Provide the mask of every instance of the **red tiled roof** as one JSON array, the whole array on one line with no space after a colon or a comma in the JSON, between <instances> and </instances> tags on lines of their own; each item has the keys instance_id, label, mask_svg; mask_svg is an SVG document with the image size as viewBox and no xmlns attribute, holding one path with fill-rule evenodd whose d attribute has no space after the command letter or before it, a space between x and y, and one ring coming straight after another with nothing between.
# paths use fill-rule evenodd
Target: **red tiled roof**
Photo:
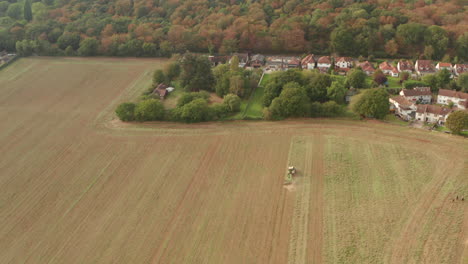
<instances>
[{"instance_id":1,"label":"red tiled roof","mask_svg":"<svg viewBox=\"0 0 468 264\"><path fill-rule=\"evenodd\" d=\"M452 67L452 64L451 63L447 63L439 62L438 66L439 64L439 67Z\"/></svg>"},{"instance_id":2,"label":"red tiled roof","mask_svg":"<svg viewBox=\"0 0 468 264\"><path fill-rule=\"evenodd\" d=\"M435 105L418 105L417 108L417 113L432 113L432 114L444 116L452 112L452 109L442 107Z\"/></svg>"},{"instance_id":3,"label":"red tiled roof","mask_svg":"<svg viewBox=\"0 0 468 264\"><path fill-rule=\"evenodd\" d=\"M359 67L361 67L363 71L368 72L374 72L375 70L373 66L370 62L366 61L361 63L360 62Z\"/></svg>"},{"instance_id":4,"label":"red tiled roof","mask_svg":"<svg viewBox=\"0 0 468 264\"><path fill-rule=\"evenodd\" d=\"M439 95L450 97L458 98L463 99L467 99L468 101L468 93L459 92L454 90L443 89L439 89Z\"/></svg>"},{"instance_id":5,"label":"red tiled roof","mask_svg":"<svg viewBox=\"0 0 468 264\"><path fill-rule=\"evenodd\" d=\"M327 64L331 64L331 60L329 56L323 56L318 59L318 63Z\"/></svg>"},{"instance_id":6,"label":"red tiled roof","mask_svg":"<svg viewBox=\"0 0 468 264\"><path fill-rule=\"evenodd\" d=\"M396 102L401 106L406 109L410 109L408 108L413 105L413 103L407 100L405 97L401 96L395 96L390 98L392 99L392 100Z\"/></svg>"},{"instance_id":7,"label":"red tiled roof","mask_svg":"<svg viewBox=\"0 0 468 264\"><path fill-rule=\"evenodd\" d=\"M336 62L352 62L352 58L348 57L338 57L336 60Z\"/></svg>"},{"instance_id":8,"label":"red tiled roof","mask_svg":"<svg viewBox=\"0 0 468 264\"><path fill-rule=\"evenodd\" d=\"M400 60L399 63L400 70L413 70L413 66L412 63L406 60Z\"/></svg>"},{"instance_id":9,"label":"red tiled roof","mask_svg":"<svg viewBox=\"0 0 468 264\"><path fill-rule=\"evenodd\" d=\"M308 55L302 59L301 64L303 65L307 65L309 63L315 63L314 55L312 54L310 54Z\"/></svg>"},{"instance_id":10,"label":"red tiled roof","mask_svg":"<svg viewBox=\"0 0 468 264\"><path fill-rule=\"evenodd\" d=\"M468 64L455 64L454 67L456 72L460 74L461 73L468 72Z\"/></svg>"},{"instance_id":11,"label":"red tiled roof","mask_svg":"<svg viewBox=\"0 0 468 264\"><path fill-rule=\"evenodd\" d=\"M392 70L393 67L386 61L382 62L379 66L380 69L383 70Z\"/></svg>"},{"instance_id":12,"label":"red tiled roof","mask_svg":"<svg viewBox=\"0 0 468 264\"><path fill-rule=\"evenodd\" d=\"M426 72L430 72L434 71L434 67L431 60L419 60L417 61L418 67L418 71Z\"/></svg>"},{"instance_id":13,"label":"red tiled roof","mask_svg":"<svg viewBox=\"0 0 468 264\"><path fill-rule=\"evenodd\" d=\"M432 94L429 87L417 87L413 89L403 89L402 91L404 96L417 96L432 95Z\"/></svg>"}]
</instances>

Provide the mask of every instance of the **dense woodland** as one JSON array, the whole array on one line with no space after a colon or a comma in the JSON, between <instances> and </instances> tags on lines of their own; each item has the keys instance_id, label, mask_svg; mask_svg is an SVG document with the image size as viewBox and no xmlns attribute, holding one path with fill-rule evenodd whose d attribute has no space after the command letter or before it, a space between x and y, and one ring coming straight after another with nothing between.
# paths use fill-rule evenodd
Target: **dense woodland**
<instances>
[{"instance_id":1,"label":"dense woodland","mask_svg":"<svg viewBox=\"0 0 468 264\"><path fill-rule=\"evenodd\" d=\"M318 54L337 53L341 55L357 56L425 58L457 62L467 61L468 57L468 10L463 0L373 0L369 1L355 0L252 0L248 1L228 0L26 0L0 1L0 48L26 55L35 53L45 55L72 55L91 56L96 55L119 56L169 56L173 53L181 53L186 51L228 54L237 51L269 53L291 53L300 54L312 52Z\"/></svg>"}]
</instances>

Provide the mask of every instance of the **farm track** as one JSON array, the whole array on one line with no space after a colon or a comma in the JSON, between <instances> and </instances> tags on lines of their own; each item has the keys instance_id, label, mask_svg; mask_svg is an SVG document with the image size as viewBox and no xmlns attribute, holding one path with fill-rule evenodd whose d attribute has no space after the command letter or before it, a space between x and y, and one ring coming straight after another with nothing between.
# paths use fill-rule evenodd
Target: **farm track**
<instances>
[{"instance_id":1,"label":"farm track","mask_svg":"<svg viewBox=\"0 0 468 264\"><path fill-rule=\"evenodd\" d=\"M468 145L466 139L373 122L320 119L298 119L279 122L241 122L182 124L158 122L145 124L123 123L116 120L112 111L118 103L134 98L149 84L151 71L162 65L163 61L131 59L23 58L0 72L0 150L0 263L248 263L465 263L468 258L468 208L466 204L450 202L450 198L457 193L467 196ZM299 174L290 190L282 186L286 167L290 164L298 167Z\"/></svg>"},{"instance_id":2,"label":"farm track","mask_svg":"<svg viewBox=\"0 0 468 264\"><path fill-rule=\"evenodd\" d=\"M289 160L287 164L296 166L300 171L298 175L294 181L295 195L294 213L292 217L292 221L288 263L322 263L323 229L323 164L323 138L318 135L307 137L294 137L292 140Z\"/></svg>"}]
</instances>

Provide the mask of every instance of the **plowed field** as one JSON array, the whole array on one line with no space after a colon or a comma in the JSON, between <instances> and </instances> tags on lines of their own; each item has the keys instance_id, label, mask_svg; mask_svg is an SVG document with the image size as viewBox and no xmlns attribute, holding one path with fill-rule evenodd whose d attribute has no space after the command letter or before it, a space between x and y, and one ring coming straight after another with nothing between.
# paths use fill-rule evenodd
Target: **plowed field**
<instances>
[{"instance_id":1,"label":"plowed field","mask_svg":"<svg viewBox=\"0 0 468 264\"><path fill-rule=\"evenodd\" d=\"M20 60L0 72L0 263L296 263L468 263L468 144L465 138L374 122L311 119L276 122L236 122L187 125L170 123L124 124L114 119L113 111L118 103L138 96L151 80L151 72L163 64L164 60L126 59L30 58ZM291 187L282 186L288 164L298 167L298 174ZM465 196L465 202L451 200L457 196Z\"/></svg>"}]
</instances>

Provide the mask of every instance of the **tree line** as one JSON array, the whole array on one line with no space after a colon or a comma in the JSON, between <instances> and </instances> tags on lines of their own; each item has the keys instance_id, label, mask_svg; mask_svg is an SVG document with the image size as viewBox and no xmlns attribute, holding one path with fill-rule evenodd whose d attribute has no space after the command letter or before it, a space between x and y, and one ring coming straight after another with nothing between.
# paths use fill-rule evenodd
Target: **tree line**
<instances>
[{"instance_id":1,"label":"tree line","mask_svg":"<svg viewBox=\"0 0 468 264\"><path fill-rule=\"evenodd\" d=\"M114 0L105 1L62 0L9 0L0 2L0 50L18 51L21 55L38 54L46 55L113 56L169 56L174 53L182 53L186 51L228 54L238 51L246 51L264 53L319 53L337 53L341 55L354 56L428 58L459 63L468 60L468 34L464 22L468 14L462 0L436 1L408 0L404 1L354 1L332 0L319 1L311 0L286 0L230 1L220 0L200 1L196 0L182 1Z\"/></svg>"}]
</instances>

